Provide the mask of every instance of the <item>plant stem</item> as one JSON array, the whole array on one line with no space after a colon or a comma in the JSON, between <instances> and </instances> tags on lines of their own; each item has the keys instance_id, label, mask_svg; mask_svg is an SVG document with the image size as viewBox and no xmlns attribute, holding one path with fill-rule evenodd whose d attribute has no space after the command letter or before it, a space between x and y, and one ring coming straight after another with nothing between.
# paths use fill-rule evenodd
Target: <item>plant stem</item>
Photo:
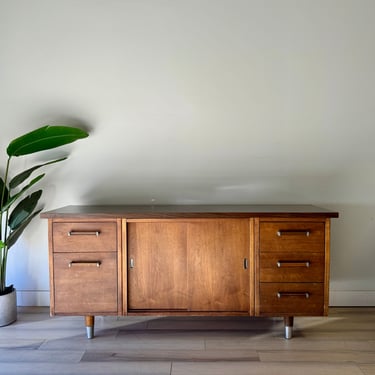
<instances>
[{"instance_id":1,"label":"plant stem","mask_svg":"<svg viewBox=\"0 0 375 375\"><path fill-rule=\"evenodd\" d=\"M5 202L4 202L9 170L10 161L11 157L8 157L6 167L1 195L0 205L1 209L0 214L0 240L4 242L4 247L1 248L0 255L0 294L5 293L6 283L6 267L8 251L6 243L8 233L8 229L7 224L8 221L9 207L6 211L6 219L4 225L3 218L3 212L2 208ZM10 193L8 189L8 196Z\"/></svg>"}]
</instances>

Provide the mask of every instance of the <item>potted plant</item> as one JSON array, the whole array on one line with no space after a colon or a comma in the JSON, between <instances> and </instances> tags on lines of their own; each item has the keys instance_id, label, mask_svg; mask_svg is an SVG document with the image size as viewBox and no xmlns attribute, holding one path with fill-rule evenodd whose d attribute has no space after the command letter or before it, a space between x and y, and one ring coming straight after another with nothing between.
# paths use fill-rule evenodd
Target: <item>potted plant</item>
<instances>
[{"instance_id":1,"label":"potted plant","mask_svg":"<svg viewBox=\"0 0 375 375\"><path fill-rule=\"evenodd\" d=\"M31 154L65 145L74 142L79 139L87 137L88 133L76 127L58 126L51 126L47 125L25 134L11 141L6 149L7 155L7 160L3 176L0 175L0 288L0 326L7 325L15 321L17 316L16 307L16 292L14 286L6 284L6 276L8 253L10 249L17 241L25 229L35 216L39 214L41 210L37 206L39 200L42 194L42 189L31 192L32 188L46 175L42 173L31 179L31 175L40 168L65 160L67 157L52 160L32 167L16 175L12 175L10 166L12 158Z\"/></svg>"}]
</instances>

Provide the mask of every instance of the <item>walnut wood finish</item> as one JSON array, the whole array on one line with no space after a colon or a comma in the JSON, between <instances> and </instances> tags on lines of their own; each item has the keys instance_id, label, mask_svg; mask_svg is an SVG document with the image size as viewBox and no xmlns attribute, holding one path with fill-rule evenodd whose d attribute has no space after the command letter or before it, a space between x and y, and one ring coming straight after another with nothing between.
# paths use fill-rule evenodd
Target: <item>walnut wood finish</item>
<instances>
[{"instance_id":1,"label":"walnut wood finish","mask_svg":"<svg viewBox=\"0 0 375 375\"><path fill-rule=\"evenodd\" d=\"M305 249L313 252L324 252L325 224L324 222L294 221L284 222L286 221L278 221L274 222L261 222L260 227L260 250L263 251L279 252L288 251L302 251Z\"/></svg>"},{"instance_id":2,"label":"walnut wood finish","mask_svg":"<svg viewBox=\"0 0 375 375\"><path fill-rule=\"evenodd\" d=\"M117 254L113 252L85 252L83 253L55 253L53 257L54 279L54 311L56 314L63 313L91 315L97 314L108 313L117 314L118 310L117 275Z\"/></svg>"},{"instance_id":3,"label":"walnut wood finish","mask_svg":"<svg viewBox=\"0 0 375 375\"><path fill-rule=\"evenodd\" d=\"M249 290L250 286L249 279L249 221L245 219L208 219L206 220L176 222L172 221L135 222L131 221L127 223L128 241L128 310L167 310L210 311L249 311L250 305Z\"/></svg>"},{"instance_id":4,"label":"walnut wood finish","mask_svg":"<svg viewBox=\"0 0 375 375\"><path fill-rule=\"evenodd\" d=\"M338 217L338 213L330 210L310 205L157 205L153 206L147 205L124 205L78 206L68 206L42 213L40 217L50 219L70 219L97 220L122 218L131 219L149 219L153 218L158 219L199 218L248 218L252 217L265 218L333 218Z\"/></svg>"},{"instance_id":5,"label":"walnut wood finish","mask_svg":"<svg viewBox=\"0 0 375 375\"><path fill-rule=\"evenodd\" d=\"M187 290L187 262L186 255L187 227L186 223L162 222L129 222L127 226L128 278L128 310L148 310L152 309L161 310L187 309L188 305Z\"/></svg>"},{"instance_id":6,"label":"walnut wood finish","mask_svg":"<svg viewBox=\"0 0 375 375\"><path fill-rule=\"evenodd\" d=\"M295 315L322 315L326 313L325 305L326 287L326 257L330 257L326 239L326 219L303 219L297 220L273 220L259 219L259 240L257 252L258 264L258 283L256 312L260 315L266 315L279 314L291 317Z\"/></svg>"},{"instance_id":7,"label":"walnut wood finish","mask_svg":"<svg viewBox=\"0 0 375 375\"><path fill-rule=\"evenodd\" d=\"M53 224L53 246L54 252L77 252L110 251L114 252L117 251L117 239L116 234L117 226L116 222L83 222L78 221L74 222L57 222Z\"/></svg>"},{"instance_id":8,"label":"walnut wood finish","mask_svg":"<svg viewBox=\"0 0 375 375\"><path fill-rule=\"evenodd\" d=\"M325 222L325 266L324 271L325 275L324 282L324 311L323 315L327 316L328 315L329 305L329 296L330 274L330 225L331 227L330 219L326 219Z\"/></svg>"},{"instance_id":9,"label":"walnut wood finish","mask_svg":"<svg viewBox=\"0 0 375 375\"><path fill-rule=\"evenodd\" d=\"M313 316L318 315L323 315L324 310L323 306L324 298L324 283L260 283L260 296L259 315L276 316L294 316L309 315Z\"/></svg>"},{"instance_id":10,"label":"walnut wood finish","mask_svg":"<svg viewBox=\"0 0 375 375\"><path fill-rule=\"evenodd\" d=\"M51 314L85 315L91 324L93 315L138 315L217 315L284 316L288 330L294 316L307 315L324 315L328 314L330 251L330 218L338 217L338 213L310 206L70 206L42 214L49 222L50 281L51 291Z\"/></svg>"},{"instance_id":11,"label":"walnut wood finish","mask_svg":"<svg viewBox=\"0 0 375 375\"><path fill-rule=\"evenodd\" d=\"M306 252L284 252L280 253L274 252L260 252L260 282L323 282L325 276L324 272L325 266L324 253L315 253L304 251Z\"/></svg>"},{"instance_id":12,"label":"walnut wood finish","mask_svg":"<svg viewBox=\"0 0 375 375\"><path fill-rule=\"evenodd\" d=\"M250 282L249 278L250 256L250 248L249 221L245 219L224 219L222 220L207 220L203 222L189 222L188 227L188 277L189 311L250 311Z\"/></svg>"}]
</instances>

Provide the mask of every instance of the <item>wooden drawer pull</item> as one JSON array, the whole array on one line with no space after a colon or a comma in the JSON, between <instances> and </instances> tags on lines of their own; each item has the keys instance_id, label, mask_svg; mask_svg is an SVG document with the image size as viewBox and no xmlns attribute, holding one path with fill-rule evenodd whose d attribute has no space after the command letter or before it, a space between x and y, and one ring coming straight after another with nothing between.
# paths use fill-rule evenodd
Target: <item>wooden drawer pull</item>
<instances>
[{"instance_id":1,"label":"wooden drawer pull","mask_svg":"<svg viewBox=\"0 0 375 375\"><path fill-rule=\"evenodd\" d=\"M94 265L97 267L100 267L101 263L101 261L72 261L68 263L68 267L70 268L74 265L85 265L89 266Z\"/></svg>"},{"instance_id":2,"label":"wooden drawer pull","mask_svg":"<svg viewBox=\"0 0 375 375\"><path fill-rule=\"evenodd\" d=\"M100 235L100 231L75 231L73 230L68 232L68 236L85 235L92 236L96 236L98 237Z\"/></svg>"},{"instance_id":3,"label":"wooden drawer pull","mask_svg":"<svg viewBox=\"0 0 375 375\"><path fill-rule=\"evenodd\" d=\"M277 232L277 236L282 237L280 236L291 235L304 235L309 238L311 231L310 229L304 229L300 230L296 229L297 230L278 230Z\"/></svg>"},{"instance_id":4,"label":"wooden drawer pull","mask_svg":"<svg viewBox=\"0 0 375 375\"><path fill-rule=\"evenodd\" d=\"M278 268L285 267L304 267L309 268L310 266L310 261L304 261L306 260L298 261L290 261L284 260L286 261L277 261L277 266Z\"/></svg>"},{"instance_id":5,"label":"wooden drawer pull","mask_svg":"<svg viewBox=\"0 0 375 375\"><path fill-rule=\"evenodd\" d=\"M277 298L288 297L305 297L307 300L310 296L310 293L308 292L278 292L277 294Z\"/></svg>"}]
</instances>

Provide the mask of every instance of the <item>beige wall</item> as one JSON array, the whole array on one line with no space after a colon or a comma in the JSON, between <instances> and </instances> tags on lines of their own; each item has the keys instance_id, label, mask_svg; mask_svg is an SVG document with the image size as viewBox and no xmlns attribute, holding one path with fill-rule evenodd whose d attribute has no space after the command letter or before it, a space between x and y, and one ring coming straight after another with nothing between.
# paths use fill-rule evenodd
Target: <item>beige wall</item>
<instances>
[{"instance_id":1,"label":"beige wall","mask_svg":"<svg viewBox=\"0 0 375 375\"><path fill-rule=\"evenodd\" d=\"M50 209L69 204L118 203L291 203L315 204L340 211L341 217L332 223L332 305L375 304L375 178L374 174L375 32L375 2L371 0L36 0L0 0L0 59L1 147L23 132L47 123L85 124L92 131L89 138L69 147L71 158L63 164L55 166L43 183L45 208ZM19 304L48 304L47 222L37 219L11 254L9 277L19 291Z\"/></svg>"}]
</instances>

